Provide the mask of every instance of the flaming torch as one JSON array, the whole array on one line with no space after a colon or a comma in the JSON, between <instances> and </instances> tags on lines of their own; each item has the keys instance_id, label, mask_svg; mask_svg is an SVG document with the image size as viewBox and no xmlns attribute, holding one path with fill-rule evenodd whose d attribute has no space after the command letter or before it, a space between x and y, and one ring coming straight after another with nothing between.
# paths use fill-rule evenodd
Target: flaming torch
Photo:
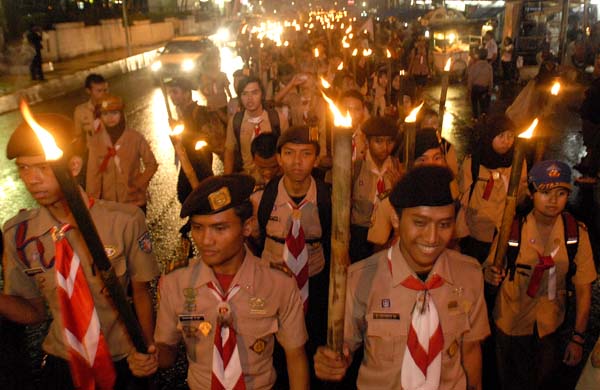
<instances>
[{"instance_id":1,"label":"flaming torch","mask_svg":"<svg viewBox=\"0 0 600 390\"><path fill-rule=\"evenodd\" d=\"M356 75L357 70L356 57L358 53L358 49L356 48L355 48L352 53L353 66L354 80L355 84L357 84L357 73Z\"/></svg>"},{"instance_id":2,"label":"flaming torch","mask_svg":"<svg viewBox=\"0 0 600 390\"><path fill-rule=\"evenodd\" d=\"M503 269L511 228L516 211L517 201L517 193L521 177L525 155L525 148L527 141L531 138L539 120L535 118L527 130L520 134L516 140L514 151L511 171L503 215L502 220L501 229L499 233L497 246L493 264L499 269Z\"/></svg>"},{"instance_id":3,"label":"flaming torch","mask_svg":"<svg viewBox=\"0 0 600 390\"><path fill-rule=\"evenodd\" d=\"M334 118L333 147L332 190L332 222L331 245L331 258L329 286L327 346L337 352L342 353L347 269L349 265L350 219L351 183L351 175L352 163L350 157L352 150L352 119L349 113L343 116L332 100L323 93L323 97L328 103Z\"/></svg>"},{"instance_id":4,"label":"flaming torch","mask_svg":"<svg viewBox=\"0 0 600 390\"><path fill-rule=\"evenodd\" d=\"M445 110L446 108L446 104L447 92L449 84L449 74L451 67L452 59L449 57L443 69L442 78L441 90L440 97L438 114L439 116L439 128L441 133L443 123Z\"/></svg>"},{"instance_id":5,"label":"flaming torch","mask_svg":"<svg viewBox=\"0 0 600 390\"><path fill-rule=\"evenodd\" d=\"M404 163L407 171L413 167L415 158L414 154L415 150L416 128L416 120L418 113L425 103L423 102L411 111L404 121L404 139L405 143L404 158Z\"/></svg>"},{"instance_id":6,"label":"flaming torch","mask_svg":"<svg viewBox=\"0 0 600 390\"><path fill-rule=\"evenodd\" d=\"M182 142L182 134L184 130L184 124L177 124L170 133L169 136L173 145L176 155L179 160L181 164L181 169L182 169L193 190L199 186L199 182L198 178L185 149ZM198 145L196 143L196 148Z\"/></svg>"},{"instance_id":7,"label":"flaming torch","mask_svg":"<svg viewBox=\"0 0 600 390\"><path fill-rule=\"evenodd\" d=\"M344 63L343 61L341 62L340 63L337 68L338 71L342 71L344 67Z\"/></svg>"},{"instance_id":8,"label":"flaming torch","mask_svg":"<svg viewBox=\"0 0 600 390\"><path fill-rule=\"evenodd\" d=\"M23 117L36 134L44 150L45 156L56 178L77 226L82 236L95 265L99 271L105 287L120 317L135 348L144 353L147 349L139 324L133 311L118 280L113 267L108 258L106 252L82 195L82 192L68 169L67 162L63 157L63 152L57 145L52 134L37 123L32 115L26 102L22 100L20 104L20 109Z\"/></svg>"},{"instance_id":9,"label":"flaming torch","mask_svg":"<svg viewBox=\"0 0 600 390\"><path fill-rule=\"evenodd\" d=\"M325 78L321 76L320 78L321 84L324 89L328 89L332 86L331 85Z\"/></svg>"},{"instance_id":10,"label":"flaming torch","mask_svg":"<svg viewBox=\"0 0 600 390\"><path fill-rule=\"evenodd\" d=\"M542 118L544 118L554 114L557 110L556 111L557 104L559 100L559 95L561 88L560 82L557 79L552 85L548 99L547 104L544 108ZM548 140L548 134L541 135L537 135L535 145L534 162L538 162L543 160Z\"/></svg>"},{"instance_id":11,"label":"flaming torch","mask_svg":"<svg viewBox=\"0 0 600 390\"><path fill-rule=\"evenodd\" d=\"M391 98L392 76L392 55L389 49L386 48L387 68L387 74L388 82L386 94L388 104L391 104Z\"/></svg>"}]
</instances>

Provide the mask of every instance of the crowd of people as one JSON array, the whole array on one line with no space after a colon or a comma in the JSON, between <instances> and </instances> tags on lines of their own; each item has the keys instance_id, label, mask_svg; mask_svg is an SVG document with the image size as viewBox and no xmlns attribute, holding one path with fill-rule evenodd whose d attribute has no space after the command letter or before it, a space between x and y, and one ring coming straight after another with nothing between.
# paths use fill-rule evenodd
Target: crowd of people
<instances>
[{"instance_id":1,"label":"crowd of people","mask_svg":"<svg viewBox=\"0 0 600 390\"><path fill-rule=\"evenodd\" d=\"M93 73L84 82L90 100L76 107L73 119L55 114L37 114L33 118L54 136L69 172L77 182L121 287L134 311L147 349L135 350L112 302L94 255L88 249L52 163L47 161L32 122L23 122L12 132L5 155L16 163L19 176L40 207L21 211L3 226L4 293L0 294L0 315L19 324L35 324L52 318L44 344L41 389L111 389L152 388L146 379L175 363L181 343L188 363L187 384L191 389L352 389L573 389L578 378L566 385L564 373L587 364L577 389L600 387L600 342L583 363L593 285L597 278L588 228L565 209L573 187L573 169L563 161L540 158L531 166L515 164L516 132L535 117L550 119L553 108L549 82L563 76L553 59L544 60L537 78L525 87L527 104L496 112L490 108L490 93L494 87L493 64L500 57L505 73L512 72L506 41L501 56L490 35L468 71L467 85L478 135L469 154L460 160L454 146L441 136L441 119L429 102L418 112L413 142L407 142L409 128L403 119L424 100L423 90L432 76L427 40L419 33L402 40L394 31L386 42L394 54L389 65L377 44L374 57L362 56L350 66L343 52L328 51L327 37L306 37L281 49L245 51L245 68L233 73L234 99L217 58L208 58L204 64L210 71L198 81L177 77L164 82L164 90L176 112L169 125L184 124L184 133L171 139L185 151L193 176L182 168L177 179L177 197L180 203L182 259L174 259L160 279L155 310L151 285L159 270L145 218L148 186L159 166L144 135L128 127L123 98L109 94L108 81ZM332 178L334 127L323 93L352 117L353 141L346 158L352 161L349 226L350 237L342 352L328 345L328 325L332 224ZM597 178L598 82L598 73L581 111L590 157L588 176ZM516 176L518 212L503 224L509 184ZM195 88L206 97L206 106L192 100ZM500 264L495 257L500 247L510 248ZM222 161L222 172L215 172L215 160Z\"/></svg>"}]
</instances>

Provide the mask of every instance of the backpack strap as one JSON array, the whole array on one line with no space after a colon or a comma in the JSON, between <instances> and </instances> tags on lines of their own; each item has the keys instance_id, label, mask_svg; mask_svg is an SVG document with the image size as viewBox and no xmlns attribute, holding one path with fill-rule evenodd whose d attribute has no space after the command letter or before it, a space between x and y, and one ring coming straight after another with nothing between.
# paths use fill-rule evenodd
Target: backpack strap
<instances>
[{"instance_id":1,"label":"backpack strap","mask_svg":"<svg viewBox=\"0 0 600 390\"><path fill-rule=\"evenodd\" d=\"M257 218L259 227L260 235L257 245L257 250L261 255L264 248L264 244L266 237L266 227L273 208L278 191L278 185L283 176L279 176L274 178L265 186L257 212Z\"/></svg>"},{"instance_id":2,"label":"backpack strap","mask_svg":"<svg viewBox=\"0 0 600 390\"><path fill-rule=\"evenodd\" d=\"M560 215L562 216L564 231L564 238L568 256L569 262L568 273L567 271L566 279L568 288L570 291L573 287L571 279L576 273L577 266L574 260L578 251L579 237L579 228L578 223L574 216L568 212L564 212Z\"/></svg>"},{"instance_id":3,"label":"backpack strap","mask_svg":"<svg viewBox=\"0 0 600 390\"><path fill-rule=\"evenodd\" d=\"M480 168L480 157L479 153L473 153L471 156L471 167L472 183L470 188L469 197L469 202L470 200L478 180Z\"/></svg>"},{"instance_id":4,"label":"backpack strap","mask_svg":"<svg viewBox=\"0 0 600 390\"><path fill-rule=\"evenodd\" d=\"M507 267L509 274L509 280L513 282L514 278L516 269L516 261L520 249L521 239L521 234L523 222L522 218L517 216L513 220L510 233L506 255L507 261Z\"/></svg>"},{"instance_id":5,"label":"backpack strap","mask_svg":"<svg viewBox=\"0 0 600 390\"><path fill-rule=\"evenodd\" d=\"M272 108L268 108L267 111L268 116L271 129L272 133L278 138L279 137L281 133L281 129L279 115L276 109Z\"/></svg>"}]
</instances>

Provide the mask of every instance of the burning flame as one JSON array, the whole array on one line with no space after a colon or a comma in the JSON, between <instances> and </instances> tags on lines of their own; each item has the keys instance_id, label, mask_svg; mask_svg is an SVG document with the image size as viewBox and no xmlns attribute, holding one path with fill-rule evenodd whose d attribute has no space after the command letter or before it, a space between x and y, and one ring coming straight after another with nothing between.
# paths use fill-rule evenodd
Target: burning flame
<instances>
[{"instance_id":1,"label":"burning flame","mask_svg":"<svg viewBox=\"0 0 600 390\"><path fill-rule=\"evenodd\" d=\"M530 139L533 135L534 130L536 127L539 121L538 122L538 118L535 118L527 130L518 135L519 138Z\"/></svg>"},{"instance_id":2,"label":"burning flame","mask_svg":"<svg viewBox=\"0 0 600 390\"><path fill-rule=\"evenodd\" d=\"M195 146L195 150L197 151L207 146L208 145L206 141L202 140L200 140L196 142Z\"/></svg>"},{"instance_id":3,"label":"burning flame","mask_svg":"<svg viewBox=\"0 0 600 390\"><path fill-rule=\"evenodd\" d=\"M314 57L317 58L319 57L319 50L320 49L316 48L314 50Z\"/></svg>"},{"instance_id":4,"label":"burning flame","mask_svg":"<svg viewBox=\"0 0 600 390\"><path fill-rule=\"evenodd\" d=\"M342 61L338 66L337 69L338 70L340 71L343 70L344 64Z\"/></svg>"},{"instance_id":5,"label":"burning flame","mask_svg":"<svg viewBox=\"0 0 600 390\"><path fill-rule=\"evenodd\" d=\"M557 96L559 93L561 86L560 82L557 81L552 85L551 90L551 94L555 96Z\"/></svg>"},{"instance_id":6,"label":"burning flame","mask_svg":"<svg viewBox=\"0 0 600 390\"><path fill-rule=\"evenodd\" d=\"M351 25L346 29L345 34L349 34L352 30L352 25Z\"/></svg>"},{"instance_id":7,"label":"burning flame","mask_svg":"<svg viewBox=\"0 0 600 390\"><path fill-rule=\"evenodd\" d=\"M358 50L359 49L355 48L352 53L352 56L356 56L358 52Z\"/></svg>"},{"instance_id":8,"label":"burning flame","mask_svg":"<svg viewBox=\"0 0 600 390\"><path fill-rule=\"evenodd\" d=\"M44 150L46 160L53 161L60 159L64 152L58 147L52 134L45 129L36 122L25 100L21 100L20 107L21 112L24 119L31 128L32 128Z\"/></svg>"},{"instance_id":9,"label":"burning flame","mask_svg":"<svg viewBox=\"0 0 600 390\"><path fill-rule=\"evenodd\" d=\"M170 136L177 136L181 134L184 130L184 125L182 124L177 124L173 129L170 134Z\"/></svg>"},{"instance_id":10,"label":"burning flame","mask_svg":"<svg viewBox=\"0 0 600 390\"><path fill-rule=\"evenodd\" d=\"M344 117L338 108L330 98L324 93L321 93L329 105L330 110L334 117L334 127L352 128L352 118L348 111Z\"/></svg>"},{"instance_id":11,"label":"burning flame","mask_svg":"<svg viewBox=\"0 0 600 390\"><path fill-rule=\"evenodd\" d=\"M448 58L444 67L444 71L447 72L449 72L451 67L452 59L450 58Z\"/></svg>"},{"instance_id":12,"label":"burning flame","mask_svg":"<svg viewBox=\"0 0 600 390\"><path fill-rule=\"evenodd\" d=\"M386 49L386 56L387 58L391 58L392 54L391 56L391 53L389 49Z\"/></svg>"},{"instance_id":13,"label":"burning flame","mask_svg":"<svg viewBox=\"0 0 600 390\"><path fill-rule=\"evenodd\" d=\"M416 118L418 113L423 106L424 104L424 100L422 103L411 111L409 115L405 118L404 122L407 123L412 123L416 122Z\"/></svg>"},{"instance_id":14,"label":"burning flame","mask_svg":"<svg viewBox=\"0 0 600 390\"><path fill-rule=\"evenodd\" d=\"M349 48L350 46L350 44L345 40L346 38L345 36L343 40L342 39L342 44L343 48Z\"/></svg>"},{"instance_id":15,"label":"burning flame","mask_svg":"<svg viewBox=\"0 0 600 390\"><path fill-rule=\"evenodd\" d=\"M370 56L372 54L372 50L370 48L368 49L364 49L362 53L363 56L366 57Z\"/></svg>"},{"instance_id":16,"label":"burning flame","mask_svg":"<svg viewBox=\"0 0 600 390\"><path fill-rule=\"evenodd\" d=\"M322 86L326 89L328 89L332 86L331 85L327 80L322 77L320 78Z\"/></svg>"}]
</instances>

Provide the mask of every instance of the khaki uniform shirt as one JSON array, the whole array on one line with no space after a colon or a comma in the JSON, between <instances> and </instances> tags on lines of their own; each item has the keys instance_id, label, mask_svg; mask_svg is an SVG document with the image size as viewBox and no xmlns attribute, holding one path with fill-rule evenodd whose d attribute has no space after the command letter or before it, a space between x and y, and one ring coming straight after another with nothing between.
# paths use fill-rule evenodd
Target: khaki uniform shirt
<instances>
[{"instance_id":1,"label":"khaki uniform shirt","mask_svg":"<svg viewBox=\"0 0 600 390\"><path fill-rule=\"evenodd\" d=\"M147 203L147 188L150 180L157 170L158 165L150 146L142 134L134 130L126 129L114 146L116 153L109 161L105 172L98 173L109 147L113 147L106 130L102 129L101 131L88 138L89 155L88 160L86 182L86 189L91 196L101 199L110 200L122 203L130 203L141 207Z\"/></svg>"},{"instance_id":2,"label":"khaki uniform shirt","mask_svg":"<svg viewBox=\"0 0 600 390\"><path fill-rule=\"evenodd\" d=\"M388 263L387 249L349 267L346 298L344 337L352 352L364 344L364 356L359 372L357 383L358 389L400 389L402 364L411 320L411 314L418 292L400 285L410 275L416 276L395 244L392 250L391 267ZM428 291L437 309L444 337L440 389L466 389L466 375L462 365L461 347L462 343L482 340L490 334L485 301L483 295L483 279L480 266L474 259L446 249L439 257L430 274L438 274L444 281L443 286Z\"/></svg>"},{"instance_id":3,"label":"khaki uniform shirt","mask_svg":"<svg viewBox=\"0 0 600 390\"><path fill-rule=\"evenodd\" d=\"M42 347L46 353L68 360L68 355L64 342L63 328L54 265L55 247L50 229L55 226L61 226L45 207L21 212L5 224L3 265L5 277L4 293L28 299L44 298L48 304L53 320ZM137 207L99 200L96 200L90 210L101 240L104 244L107 255L125 291L129 281L145 282L150 281L159 274L158 265L152 251L150 236L142 213ZM126 356L132 348L124 327L104 290L104 285L97 271L93 274L91 267L92 259L79 231L75 227L65 234L75 253L79 256L83 272L90 288L103 333L114 361ZM27 263L22 262L17 254L16 243L16 234L18 226L22 221L27 221L28 225L26 240L37 237L43 249L43 254L39 251L35 240L24 248Z\"/></svg>"},{"instance_id":4,"label":"khaki uniform shirt","mask_svg":"<svg viewBox=\"0 0 600 390\"><path fill-rule=\"evenodd\" d=\"M73 117L74 119L74 138L83 139L89 138L95 133L96 129L96 125L101 127L102 125L99 119L95 119L95 106L89 99L88 101L79 105L75 108ZM96 124L96 120L98 123Z\"/></svg>"},{"instance_id":5,"label":"khaki uniform shirt","mask_svg":"<svg viewBox=\"0 0 600 390\"><path fill-rule=\"evenodd\" d=\"M457 217L457 237L464 237L468 235L480 241L492 243L495 232L500 227L504 210L509 180L512 167L499 168L491 170L480 164L478 181L470 197L470 190L473 180L471 170L471 158L467 157L463 163L462 170L463 177L460 181L461 208ZM527 168L524 162L519 187L518 194L524 194L527 190ZM494 183L489 197L486 201L483 197L488 180L492 176Z\"/></svg>"},{"instance_id":6,"label":"khaki uniform shirt","mask_svg":"<svg viewBox=\"0 0 600 390\"><path fill-rule=\"evenodd\" d=\"M255 124L248 121L249 117L246 111L244 113L239 136L241 144L238 151L237 140L233 128L233 117L228 123L226 135L225 148L227 150L232 150L236 153L241 153L244 172L257 178L260 177L256 169L252 156L250 147L254 134ZM265 108L261 115L262 120L260 123L260 133L268 133L272 132L268 114ZM288 121L278 112L280 124L280 129L282 134L288 127Z\"/></svg>"},{"instance_id":7,"label":"khaki uniform shirt","mask_svg":"<svg viewBox=\"0 0 600 390\"><path fill-rule=\"evenodd\" d=\"M274 237L281 240L285 240L292 224L292 209L288 204L295 204L286 191L283 177L278 184L278 191L273 208L266 227L266 236L264 249L260 260L265 263L274 262L279 263L284 262L283 254L284 250L284 244L269 237ZM317 192L316 183L311 176L311 184L305 198L308 203L301 210L301 224L306 240L317 240L316 242L310 243L306 243L308 255L309 276L313 276L322 271L325 265L324 253L320 240L322 233L318 210L317 199Z\"/></svg>"},{"instance_id":8,"label":"khaki uniform shirt","mask_svg":"<svg viewBox=\"0 0 600 390\"><path fill-rule=\"evenodd\" d=\"M246 389L272 389L276 376L272 363L274 336L285 349L302 347L307 340L302 305L299 292L294 278L280 271L259 264L258 259L247 252L242 265L232 281L231 286L240 285L240 290L229 300ZM175 346L182 338L185 343L189 365L188 374L188 384L192 390L201 390L210 389L215 331L217 327L217 307L219 302L207 285L210 281L216 286L220 286L211 268L207 266L199 259L193 259L187 268L180 269L162 277L159 286L160 299L155 334L155 342ZM204 331L198 328L201 324Z\"/></svg>"},{"instance_id":9,"label":"khaki uniform shirt","mask_svg":"<svg viewBox=\"0 0 600 390\"><path fill-rule=\"evenodd\" d=\"M368 241L378 245L382 245L388 242L391 233L393 229L392 220L392 215L395 211L389 200L389 197L385 197L378 205L373 214L373 222L369 228L367 239Z\"/></svg>"},{"instance_id":10,"label":"khaki uniform shirt","mask_svg":"<svg viewBox=\"0 0 600 390\"><path fill-rule=\"evenodd\" d=\"M517 336L532 335L536 324L539 336L543 337L553 332L562 324L565 315L566 289L566 277L569 263L566 246L564 240L564 230L562 218L557 219L545 246L537 230L535 219L530 212L523 224L521 242L516 262L516 269L514 280L510 281L508 277L503 281L496 302L494 310L494 317L496 324L505 334ZM587 229L580 224L578 250L574 260L577 266L576 272L572 279L574 284L591 284L597 277ZM544 272L536 297L532 298L526 294L535 265L538 261L538 254L549 255L558 247L558 251L554 257L556 268L556 294L554 299L549 299L548 292L548 281L549 269ZM493 262L493 258L488 258L487 263ZM495 253L494 249L489 253Z\"/></svg>"},{"instance_id":11,"label":"khaki uniform shirt","mask_svg":"<svg viewBox=\"0 0 600 390\"><path fill-rule=\"evenodd\" d=\"M365 161L355 161L354 166L355 171L354 174L352 197L351 224L367 227L372 225L372 218L375 208L379 207L383 198L377 197L377 184L379 176L374 172L378 170L369 152L367 152ZM382 170L391 170L400 171L400 163L396 157L389 156L382 166ZM394 183L390 182L390 177L384 173L383 177L386 191L390 191Z\"/></svg>"}]
</instances>

